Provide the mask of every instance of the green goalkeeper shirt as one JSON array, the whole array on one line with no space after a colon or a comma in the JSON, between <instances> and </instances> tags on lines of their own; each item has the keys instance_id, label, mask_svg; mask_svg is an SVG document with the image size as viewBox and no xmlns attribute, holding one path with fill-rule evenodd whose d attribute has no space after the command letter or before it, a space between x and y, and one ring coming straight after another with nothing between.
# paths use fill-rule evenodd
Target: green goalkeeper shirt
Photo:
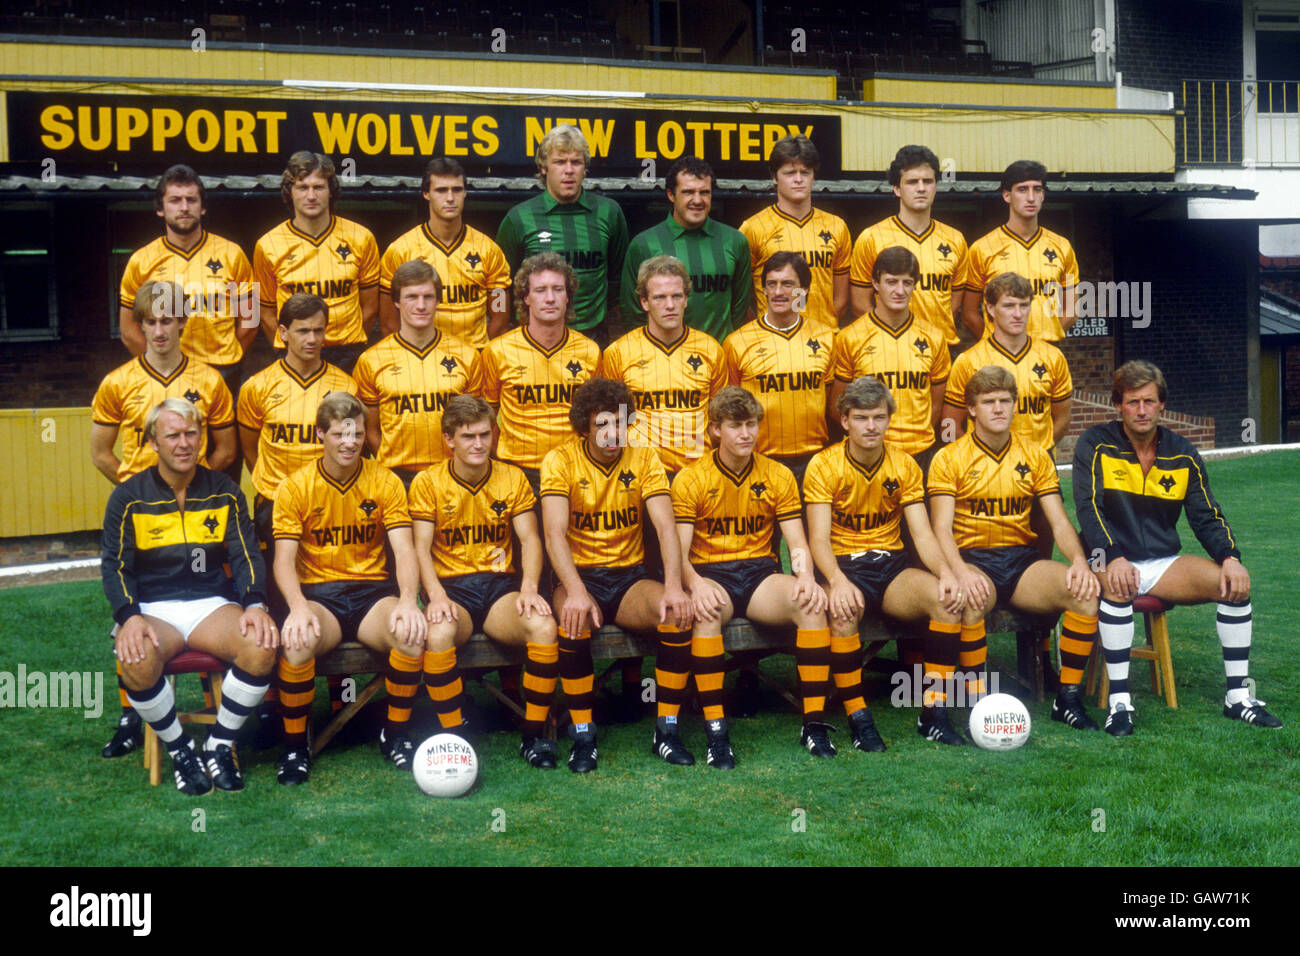
<instances>
[{"instance_id":1,"label":"green goalkeeper shirt","mask_svg":"<svg viewBox=\"0 0 1300 956\"><path fill-rule=\"evenodd\" d=\"M546 191L515 206L507 212L498 230L497 243L505 255L513 274L527 257L544 252L559 253L574 270L578 282L572 327L584 331L596 328L605 321L608 301L617 302L618 281L628 244L628 227L620 206L612 200L584 189L573 203L560 203Z\"/></svg>"},{"instance_id":2,"label":"green goalkeeper shirt","mask_svg":"<svg viewBox=\"0 0 1300 956\"><path fill-rule=\"evenodd\" d=\"M734 330L744 324L751 297L751 263L748 241L738 230L709 218L697 229L686 229L669 214L664 222L637 235L629 245L623 271L621 301L623 324L628 327L647 321L635 292L637 271L644 260L661 255L672 255L683 263L691 279L685 318L687 326L706 332L721 343Z\"/></svg>"}]
</instances>

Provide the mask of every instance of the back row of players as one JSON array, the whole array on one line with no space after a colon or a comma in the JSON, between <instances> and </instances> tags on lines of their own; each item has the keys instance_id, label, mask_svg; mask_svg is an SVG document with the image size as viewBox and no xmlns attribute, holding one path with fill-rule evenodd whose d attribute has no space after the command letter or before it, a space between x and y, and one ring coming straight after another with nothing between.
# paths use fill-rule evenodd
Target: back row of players
<instances>
[{"instance_id":1,"label":"back row of players","mask_svg":"<svg viewBox=\"0 0 1300 956\"><path fill-rule=\"evenodd\" d=\"M786 251L767 256L758 274L767 310L722 343L688 324L697 286L680 260L654 255L639 266L633 291L647 322L604 350L572 328L583 292L576 272L555 253L529 256L514 278L517 329L492 339L481 353L440 326L449 288L424 260L405 261L386 280L399 328L356 361L354 380L324 360L335 310L312 292L291 293L277 310L284 357L245 383L238 402L239 436L256 485L258 538L277 537L276 576L289 605L279 675L288 746L279 777L297 783L310 771L304 735L316 655L338 642L343 628L390 649L389 718L380 746L397 765L409 765L410 743L403 732L421 667L445 727L460 725L454 644L485 623L489 635L527 644L525 756L535 765L553 765L554 753L538 732L560 673L576 727L570 768L589 771L596 763L589 633L604 620L661 633L655 751L671 762L690 762L675 720L692 669L709 724L709 763L725 767L732 759L721 704L721 626L732 613L796 623L805 708L803 743L816 755L833 755L822 712L833 673L860 749L883 749L861 697L857 622L867 606L904 618L930 617L927 672L952 673L960 642L962 667L978 670L983 660L982 616L997 592L1015 602L1022 574L1033 571L1022 608L1068 611L1062 640L1063 688L1052 713L1072 726L1092 725L1078 699L1078 682L1096 630L1096 584L1063 511L1047 454L1068 423L1069 373L1060 351L1026 332L1037 299L1032 284L1016 274L997 275L982 291L993 333L959 358L950 380L947 335L915 316L921 267L910 249L892 245L874 257L869 312L843 331L810 317L817 280L804 256ZM171 393L199 404L213 435L212 465L233 460L230 397L212 373L178 349L191 325L160 304L178 299L176 287L146 281L131 303L147 352L108 377L95 402L95 455L105 474L122 479L145 466L158 445L139 424L125 431L121 463L111 455L118 427ZM976 398L989 393L1019 403L1013 484L963 496L955 487L971 470L955 456L930 479L951 482L959 508L934 514L947 531L931 538L922 505L907 523L934 587L890 588L905 567L897 529L907 505L921 503L920 469L907 455L927 464L943 407L952 438L969 412L981 452L1007 462L1013 414L991 409L982 433ZM548 549L557 577L558 656L525 543L521 592L473 579L454 595L438 579L510 569L509 524L524 543L525 515L540 488ZM827 382L849 442L838 447L840 467L805 484L814 559L830 589L831 624L808 562L787 582L772 561L772 529L779 525L795 554L807 555L794 480L826 444ZM401 489L362 489L357 516L338 515L299 485L325 481L340 505L374 466L356 459L363 442L409 486L428 616L418 614ZM522 465L528 485L483 491L488 478L514 469L487 461L491 407L461 403L448 431L449 396L479 394L500 409L500 459ZM1072 568L1038 561L1027 503L1037 497ZM387 577L373 549L379 526L390 529L400 595L355 586ZM641 501L660 538L664 583L653 582L641 568ZM985 578L955 558L973 548L1022 548L1008 567L993 561ZM438 474L452 496L488 494L491 510L474 521L437 496ZM928 738L959 743L943 709L928 698L919 727ZM840 500L855 469L882 484L851 510ZM207 768L219 786L239 779L229 750ZM672 486L686 560L680 564L667 500L669 477L685 468ZM557 188L580 184L586 157L553 173ZM120 624L136 615L135 602L109 588ZM445 547L485 546L439 565L439 534ZM285 187L297 214L299 182L323 177L317 168ZM552 163L544 142L538 158L551 198ZM902 460L881 473L885 437ZM834 576L839 562L864 560L853 576ZM854 416L875 421L854 441ZM106 585L121 578L121 568L106 560ZM988 364L1009 368L987 388ZM178 763L178 786L200 786ZM364 402L342 407L338 392L352 392ZM437 179L427 178L432 214Z\"/></svg>"}]
</instances>

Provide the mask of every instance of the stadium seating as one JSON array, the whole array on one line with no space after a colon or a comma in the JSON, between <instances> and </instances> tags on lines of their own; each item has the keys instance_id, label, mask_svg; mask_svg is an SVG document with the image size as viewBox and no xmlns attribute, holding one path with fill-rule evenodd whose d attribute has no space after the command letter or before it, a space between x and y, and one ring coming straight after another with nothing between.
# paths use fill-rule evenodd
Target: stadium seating
<instances>
[{"instance_id":1,"label":"stadium seating","mask_svg":"<svg viewBox=\"0 0 1300 956\"><path fill-rule=\"evenodd\" d=\"M1146 646L1134 646L1130 658L1149 662L1153 692L1159 695L1162 689L1167 704L1172 710L1178 707L1166 612L1173 607L1169 604L1149 594L1134 599L1133 607L1135 612L1142 613L1147 642ZM1088 668L1087 693L1091 694L1100 675L1099 706L1107 707L1109 681L1101 654L1101 645L1099 639L1094 645Z\"/></svg>"}]
</instances>

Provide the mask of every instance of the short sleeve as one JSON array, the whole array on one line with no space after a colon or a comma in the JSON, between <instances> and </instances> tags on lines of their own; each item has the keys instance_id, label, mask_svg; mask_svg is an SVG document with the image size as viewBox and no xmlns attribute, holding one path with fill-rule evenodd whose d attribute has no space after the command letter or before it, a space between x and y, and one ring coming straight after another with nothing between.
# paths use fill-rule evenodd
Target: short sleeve
<instances>
[{"instance_id":1,"label":"short sleeve","mask_svg":"<svg viewBox=\"0 0 1300 956\"><path fill-rule=\"evenodd\" d=\"M953 364L945 392L945 403L957 408L965 408L965 389L971 373L971 362L965 358L967 353L963 353Z\"/></svg>"},{"instance_id":2,"label":"short sleeve","mask_svg":"<svg viewBox=\"0 0 1300 956\"><path fill-rule=\"evenodd\" d=\"M724 340L723 351L726 379L726 384L739 385L742 380L741 360L736 337L737 333L733 333Z\"/></svg>"},{"instance_id":3,"label":"short sleeve","mask_svg":"<svg viewBox=\"0 0 1300 956\"><path fill-rule=\"evenodd\" d=\"M466 364L466 381L463 394L477 396L481 396L484 384L484 365L480 354L472 346L469 350L469 358Z\"/></svg>"},{"instance_id":4,"label":"short sleeve","mask_svg":"<svg viewBox=\"0 0 1300 956\"><path fill-rule=\"evenodd\" d=\"M904 458L900 504L905 507L911 504L924 502L925 495L922 472L919 466L911 456L907 454Z\"/></svg>"},{"instance_id":5,"label":"short sleeve","mask_svg":"<svg viewBox=\"0 0 1300 956\"><path fill-rule=\"evenodd\" d=\"M875 257L874 245L870 228L863 231L854 243L850 257L850 284L861 287L871 286L871 273Z\"/></svg>"},{"instance_id":6,"label":"short sleeve","mask_svg":"<svg viewBox=\"0 0 1300 956\"><path fill-rule=\"evenodd\" d=\"M256 382L250 381L241 388L237 404L236 418L239 425L259 432L265 420L260 400L260 394L261 390Z\"/></svg>"},{"instance_id":7,"label":"short sleeve","mask_svg":"<svg viewBox=\"0 0 1300 956\"><path fill-rule=\"evenodd\" d=\"M120 285L119 302L122 307L129 309L133 308L135 296L143 282L143 277L140 263L142 250L137 250L130 257L124 271Z\"/></svg>"},{"instance_id":8,"label":"short sleeve","mask_svg":"<svg viewBox=\"0 0 1300 956\"><path fill-rule=\"evenodd\" d=\"M958 446L955 444L946 446L937 453L931 463L927 478L927 496L943 495L956 496L957 490L956 475L954 469L956 455L953 450Z\"/></svg>"},{"instance_id":9,"label":"short sleeve","mask_svg":"<svg viewBox=\"0 0 1300 956\"><path fill-rule=\"evenodd\" d=\"M233 402L230 390L217 372L209 367L212 376L211 380L212 394L207 416L207 425L211 428L221 428L233 425L235 420Z\"/></svg>"},{"instance_id":10,"label":"short sleeve","mask_svg":"<svg viewBox=\"0 0 1300 956\"><path fill-rule=\"evenodd\" d=\"M1070 243L1063 241L1063 252L1060 281L1063 288L1068 289L1073 287L1080 281L1079 270L1074 250Z\"/></svg>"},{"instance_id":11,"label":"short sleeve","mask_svg":"<svg viewBox=\"0 0 1300 956\"><path fill-rule=\"evenodd\" d=\"M277 279L274 269L263 244L265 236L255 245L252 265L253 279L257 287L257 293L262 306L270 306L274 314L277 297Z\"/></svg>"},{"instance_id":12,"label":"short sleeve","mask_svg":"<svg viewBox=\"0 0 1300 956\"><path fill-rule=\"evenodd\" d=\"M364 289L378 286L380 281L379 256L377 244L373 234L362 228L362 241L358 274L360 287Z\"/></svg>"},{"instance_id":13,"label":"short sleeve","mask_svg":"<svg viewBox=\"0 0 1300 956\"><path fill-rule=\"evenodd\" d=\"M670 490L673 504L674 516L677 523L693 524L697 518L698 488L694 473L688 470L679 474L673 483Z\"/></svg>"},{"instance_id":14,"label":"short sleeve","mask_svg":"<svg viewBox=\"0 0 1300 956\"><path fill-rule=\"evenodd\" d=\"M832 261L832 270L834 275L841 275L850 273L850 263L853 240L846 224L842 219L838 219L835 231L836 235L836 251Z\"/></svg>"},{"instance_id":15,"label":"short sleeve","mask_svg":"<svg viewBox=\"0 0 1300 956\"><path fill-rule=\"evenodd\" d=\"M410 517L414 520L421 520L436 523L436 499L431 471L426 469L417 474L410 487L408 507Z\"/></svg>"},{"instance_id":16,"label":"short sleeve","mask_svg":"<svg viewBox=\"0 0 1300 956\"><path fill-rule=\"evenodd\" d=\"M1057 349L1054 351L1051 371L1053 379L1053 385L1051 397L1052 402L1062 402L1071 399L1073 391L1072 378L1067 360L1061 350Z\"/></svg>"},{"instance_id":17,"label":"short sleeve","mask_svg":"<svg viewBox=\"0 0 1300 956\"><path fill-rule=\"evenodd\" d=\"M536 504L536 498L525 476L521 470L514 468L513 472L514 482L508 506L512 518L525 512L533 510Z\"/></svg>"},{"instance_id":18,"label":"short sleeve","mask_svg":"<svg viewBox=\"0 0 1300 956\"><path fill-rule=\"evenodd\" d=\"M111 376L105 378L98 387L93 400L92 409L92 421L98 424L113 426L119 426L124 418L121 410L119 388Z\"/></svg>"},{"instance_id":19,"label":"short sleeve","mask_svg":"<svg viewBox=\"0 0 1300 956\"><path fill-rule=\"evenodd\" d=\"M540 471L540 491L542 497L553 495L568 497L569 489L569 476L563 446L551 449L543 459Z\"/></svg>"},{"instance_id":20,"label":"short sleeve","mask_svg":"<svg viewBox=\"0 0 1300 956\"><path fill-rule=\"evenodd\" d=\"M963 287L968 290L982 293L989 279L983 247L978 242L969 251L966 261L966 271L963 283Z\"/></svg>"},{"instance_id":21,"label":"short sleeve","mask_svg":"<svg viewBox=\"0 0 1300 956\"><path fill-rule=\"evenodd\" d=\"M402 264L399 260L400 254L397 240L387 248L380 259L379 268L379 286L382 293L388 293L391 289L391 279L397 268Z\"/></svg>"},{"instance_id":22,"label":"short sleeve","mask_svg":"<svg viewBox=\"0 0 1300 956\"><path fill-rule=\"evenodd\" d=\"M485 276L485 289L492 290L510 288L512 281L510 268L501 249L496 243L485 237L486 241L485 257L483 265Z\"/></svg>"},{"instance_id":23,"label":"short sleeve","mask_svg":"<svg viewBox=\"0 0 1300 956\"><path fill-rule=\"evenodd\" d=\"M951 372L951 361L949 349L945 338L941 335L937 335L932 338L934 349L934 356L930 372L930 380L932 385L944 384L948 379Z\"/></svg>"},{"instance_id":24,"label":"short sleeve","mask_svg":"<svg viewBox=\"0 0 1300 956\"><path fill-rule=\"evenodd\" d=\"M641 490L641 496L644 501L655 495L667 495L671 493L665 470L659 455L652 449L642 449L642 466L645 470L645 476L642 481Z\"/></svg>"},{"instance_id":25,"label":"short sleeve","mask_svg":"<svg viewBox=\"0 0 1300 956\"><path fill-rule=\"evenodd\" d=\"M715 344L712 351L713 373L710 379L708 398L714 396L723 388L731 383L729 367L725 357L723 348Z\"/></svg>"},{"instance_id":26,"label":"short sleeve","mask_svg":"<svg viewBox=\"0 0 1300 956\"><path fill-rule=\"evenodd\" d=\"M273 537L277 539L284 538L298 540L303 535L302 513L297 483L291 480L282 481L277 489L274 500L273 517Z\"/></svg>"},{"instance_id":27,"label":"short sleeve","mask_svg":"<svg viewBox=\"0 0 1300 956\"><path fill-rule=\"evenodd\" d=\"M1034 447L1033 480L1032 490L1035 496L1041 496L1060 493L1059 478L1054 464L1050 457L1037 446Z\"/></svg>"},{"instance_id":28,"label":"short sleeve","mask_svg":"<svg viewBox=\"0 0 1300 956\"><path fill-rule=\"evenodd\" d=\"M375 361L370 350L366 350L358 359L353 371L353 378L356 384L356 394L363 404L373 407L378 406L381 401L377 386L377 375L374 367Z\"/></svg>"},{"instance_id":29,"label":"short sleeve","mask_svg":"<svg viewBox=\"0 0 1300 956\"><path fill-rule=\"evenodd\" d=\"M777 486L774 490L774 500L776 508L776 521L781 521L800 517L802 513L802 507L796 482L792 473L789 468L783 465L773 469L774 482Z\"/></svg>"},{"instance_id":30,"label":"short sleeve","mask_svg":"<svg viewBox=\"0 0 1300 956\"><path fill-rule=\"evenodd\" d=\"M382 509L385 528L390 530L403 527L407 527L412 523L406 493L400 479L388 469L383 468Z\"/></svg>"},{"instance_id":31,"label":"short sleeve","mask_svg":"<svg viewBox=\"0 0 1300 956\"><path fill-rule=\"evenodd\" d=\"M501 384L499 376L499 359L496 344L499 339L489 343L487 347L482 353L481 390L480 395L487 402L494 405L499 404L500 398Z\"/></svg>"},{"instance_id":32,"label":"short sleeve","mask_svg":"<svg viewBox=\"0 0 1300 956\"><path fill-rule=\"evenodd\" d=\"M827 377L847 383L853 381L853 361L849 349L851 336L849 330L843 330L835 337L827 370Z\"/></svg>"},{"instance_id":33,"label":"short sleeve","mask_svg":"<svg viewBox=\"0 0 1300 956\"><path fill-rule=\"evenodd\" d=\"M803 488L804 503L832 504L834 499L834 489L831 482L830 450L815 456L809 463L805 472Z\"/></svg>"}]
</instances>

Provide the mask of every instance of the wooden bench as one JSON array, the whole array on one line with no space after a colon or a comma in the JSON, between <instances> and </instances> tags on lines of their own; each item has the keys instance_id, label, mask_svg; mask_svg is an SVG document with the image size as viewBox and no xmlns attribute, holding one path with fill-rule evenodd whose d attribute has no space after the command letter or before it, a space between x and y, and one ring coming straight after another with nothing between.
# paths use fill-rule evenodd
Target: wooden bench
<instances>
[{"instance_id":1,"label":"wooden bench","mask_svg":"<svg viewBox=\"0 0 1300 956\"><path fill-rule=\"evenodd\" d=\"M326 725L313 739L312 754L318 753L383 689L387 655L349 641L316 661L317 676L372 674L376 675ZM1042 671L1038 661L1041 638L1054 627L1055 621L997 609L986 618L986 633L1017 633L1017 660L1014 672L1000 665L990 656L989 665L1009 674L1036 702L1043 699ZM475 680L482 688L521 718L524 712L517 702L483 679L487 671L524 664L524 649L504 647L477 633L457 651L457 662L465 678ZM735 618L724 628L724 649L729 652L794 653L795 629L756 626L744 618ZM592 635L592 659L605 660L656 656L658 636L628 632L613 626L605 626ZM866 620L860 632L864 647L863 667L874 672L891 673L899 668L899 662L878 656L890 640L918 640L925 630ZM797 710L801 705L795 696L752 663L741 663L729 657L726 668L750 667ZM612 664L598 680L608 677Z\"/></svg>"}]
</instances>

